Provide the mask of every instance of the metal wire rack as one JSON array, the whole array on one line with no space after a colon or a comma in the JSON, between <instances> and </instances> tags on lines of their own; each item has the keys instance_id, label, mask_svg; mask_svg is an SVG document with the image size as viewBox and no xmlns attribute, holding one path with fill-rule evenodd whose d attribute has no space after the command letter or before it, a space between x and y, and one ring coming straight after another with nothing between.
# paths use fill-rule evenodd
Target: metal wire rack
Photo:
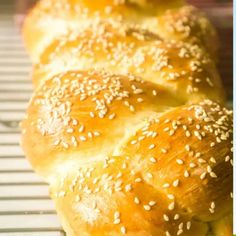
<instances>
[{"instance_id":1,"label":"metal wire rack","mask_svg":"<svg viewBox=\"0 0 236 236\"><path fill-rule=\"evenodd\" d=\"M62 230L56 215L53 204L49 197L47 184L39 177L34 173L30 165L25 159L22 151L19 145L20 133L18 125L20 120L24 117L25 110L32 91L29 73L32 68L23 46L20 35L13 23L13 16L12 12L14 8L11 2L6 2L0 1L0 236L58 236L65 235Z\"/></svg>"}]
</instances>

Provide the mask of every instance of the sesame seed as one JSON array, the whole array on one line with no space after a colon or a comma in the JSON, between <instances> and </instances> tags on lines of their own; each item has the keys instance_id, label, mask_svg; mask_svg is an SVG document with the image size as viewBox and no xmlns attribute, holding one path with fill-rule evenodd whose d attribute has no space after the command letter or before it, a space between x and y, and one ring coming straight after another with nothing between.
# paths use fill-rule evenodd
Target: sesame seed
<instances>
[{"instance_id":1,"label":"sesame seed","mask_svg":"<svg viewBox=\"0 0 236 236\"><path fill-rule=\"evenodd\" d=\"M129 108L131 112L134 112L135 110L134 106L132 105L130 105Z\"/></svg>"},{"instance_id":2,"label":"sesame seed","mask_svg":"<svg viewBox=\"0 0 236 236\"><path fill-rule=\"evenodd\" d=\"M214 147L215 145L215 143L213 141L210 145L210 147Z\"/></svg>"},{"instance_id":3,"label":"sesame seed","mask_svg":"<svg viewBox=\"0 0 236 236\"><path fill-rule=\"evenodd\" d=\"M172 200L175 198L173 194L168 194L167 197Z\"/></svg>"},{"instance_id":4,"label":"sesame seed","mask_svg":"<svg viewBox=\"0 0 236 236\"><path fill-rule=\"evenodd\" d=\"M190 137L191 135L191 133L187 130L185 133L186 137Z\"/></svg>"},{"instance_id":5,"label":"sesame seed","mask_svg":"<svg viewBox=\"0 0 236 236\"><path fill-rule=\"evenodd\" d=\"M120 218L120 212L116 211L114 214L114 217L115 219Z\"/></svg>"},{"instance_id":6,"label":"sesame seed","mask_svg":"<svg viewBox=\"0 0 236 236\"><path fill-rule=\"evenodd\" d=\"M184 164L184 161L181 159L176 159L177 164L182 165Z\"/></svg>"},{"instance_id":7,"label":"sesame seed","mask_svg":"<svg viewBox=\"0 0 236 236\"><path fill-rule=\"evenodd\" d=\"M196 158L199 158L201 155L200 151L199 153L198 151L195 155Z\"/></svg>"},{"instance_id":8,"label":"sesame seed","mask_svg":"<svg viewBox=\"0 0 236 236\"><path fill-rule=\"evenodd\" d=\"M150 161L153 163L156 163L157 162L155 158L154 157L150 157Z\"/></svg>"},{"instance_id":9,"label":"sesame seed","mask_svg":"<svg viewBox=\"0 0 236 236\"><path fill-rule=\"evenodd\" d=\"M146 211L150 211L151 210L151 206L147 205L143 205L143 207Z\"/></svg>"},{"instance_id":10,"label":"sesame seed","mask_svg":"<svg viewBox=\"0 0 236 236\"><path fill-rule=\"evenodd\" d=\"M79 125L78 124L78 121L75 119L72 120L72 125L75 126Z\"/></svg>"},{"instance_id":11,"label":"sesame seed","mask_svg":"<svg viewBox=\"0 0 236 236\"><path fill-rule=\"evenodd\" d=\"M167 149L163 148L161 148L161 152L165 154L167 153Z\"/></svg>"},{"instance_id":12,"label":"sesame seed","mask_svg":"<svg viewBox=\"0 0 236 236\"><path fill-rule=\"evenodd\" d=\"M137 178L136 177L135 182L138 183L142 182L142 179L141 178Z\"/></svg>"},{"instance_id":13,"label":"sesame seed","mask_svg":"<svg viewBox=\"0 0 236 236\"><path fill-rule=\"evenodd\" d=\"M190 168L195 168L196 166L196 164L195 163L191 163L189 164Z\"/></svg>"},{"instance_id":14,"label":"sesame seed","mask_svg":"<svg viewBox=\"0 0 236 236\"><path fill-rule=\"evenodd\" d=\"M178 220L180 217L180 215L179 214L175 214L174 219L174 220Z\"/></svg>"},{"instance_id":15,"label":"sesame seed","mask_svg":"<svg viewBox=\"0 0 236 236\"><path fill-rule=\"evenodd\" d=\"M200 159L199 157L198 162L202 164L207 162L205 161L207 160L205 160L201 158Z\"/></svg>"},{"instance_id":16,"label":"sesame seed","mask_svg":"<svg viewBox=\"0 0 236 236\"><path fill-rule=\"evenodd\" d=\"M226 156L225 158L225 162L228 162L230 160L230 156Z\"/></svg>"},{"instance_id":17,"label":"sesame seed","mask_svg":"<svg viewBox=\"0 0 236 236\"><path fill-rule=\"evenodd\" d=\"M96 115L92 112L89 113L89 114L91 118L94 118L95 116Z\"/></svg>"},{"instance_id":18,"label":"sesame seed","mask_svg":"<svg viewBox=\"0 0 236 236\"><path fill-rule=\"evenodd\" d=\"M126 228L123 226L122 225L121 229L120 229L122 234L126 234Z\"/></svg>"},{"instance_id":19,"label":"sesame seed","mask_svg":"<svg viewBox=\"0 0 236 236\"><path fill-rule=\"evenodd\" d=\"M73 133L75 131L71 128L68 128L66 132L69 133Z\"/></svg>"},{"instance_id":20,"label":"sesame seed","mask_svg":"<svg viewBox=\"0 0 236 236\"><path fill-rule=\"evenodd\" d=\"M138 98L137 101L138 102L140 103L144 101L142 98Z\"/></svg>"},{"instance_id":21,"label":"sesame seed","mask_svg":"<svg viewBox=\"0 0 236 236\"><path fill-rule=\"evenodd\" d=\"M164 132L168 132L170 129L171 128L167 127L163 129Z\"/></svg>"},{"instance_id":22,"label":"sesame seed","mask_svg":"<svg viewBox=\"0 0 236 236\"><path fill-rule=\"evenodd\" d=\"M166 236L171 236L171 234L167 231L165 232Z\"/></svg>"},{"instance_id":23,"label":"sesame seed","mask_svg":"<svg viewBox=\"0 0 236 236\"><path fill-rule=\"evenodd\" d=\"M143 92L143 90L141 89L137 89L132 92L135 94L142 94Z\"/></svg>"},{"instance_id":24,"label":"sesame seed","mask_svg":"<svg viewBox=\"0 0 236 236\"><path fill-rule=\"evenodd\" d=\"M174 210L175 206L175 202L171 202L168 206L169 211L170 210Z\"/></svg>"},{"instance_id":25,"label":"sesame seed","mask_svg":"<svg viewBox=\"0 0 236 236\"><path fill-rule=\"evenodd\" d=\"M169 221L169 217L165 214L163 216L164 221L168 222Z\"/></svg>"},{"instance_id":26,"label":"sesame seed","mask_svg":"<svg viewBox=\"0 0 236 236\"><path fill-rule=\"evenodd\" d=\"M114 220L113 223L116 224L120 224L121 220L118 218Z\"/></svg>"},{"instance_id":27,"label":"sesame seed","mask_svg":"<svg viewBox=\"0 0 236 236\"><path fill-rule=\"evenodd\" d=\"M133 145L137 143L137 140L132 140L131 143L131 145Z\"/></svg>"},{"instance_id":28,"label":"sesame seed","mask_svg":"<svg viewBox=\"0 0 236 236\"><path fill-rule=\"evenodd\" d=\"M132 188L131 184L127 184L125 187L126 192L128 192L132 190Z\"/></svg>"},{"instance_id":29,"label":"sesame seed","mask_svg":"<svg viewBox=\"0 0 236 236\"><path fill-rule=\"evenodd\" d=\"M153 178L153 176L149 171L147 174L148 179L149 178Z\"/></svg>"},{"instance_id":30,"label":"sesame seed","mask_svg":"<svg viewBox=\"0 0 236 236\"><path fill-rule=\"evenodd\" d=\"M152 206L156 205L156 202L155 201L151 201L150 200L149 205Z\"/></svg>"},{"instance_id":31,"label":"sesame seed","mask_svg":"<svg viewBox=\"0 0 236 236\"><path fill-rule=\"evenodd\" d=\"M214 172L210 172L210 176L213 178L217 178L217 176Z\"/></svg>"},{"instance_id":32,"label":"sesame seed","mask_svg":"<svg viewBox=\"0 0 236 236\"><path fill-rule=\"evenodd\" d=\"M86 141L86 137L85 136L81 136L79 137L81 141Z\"/></svg>"},{"instance_id":33,"label":"sesame seed","mask_svg":"<svg viewBox=\"0 0 236 236\"><path fill-rule=\"evenodd\" d=\"M215 207L215 202L211 202L211 208L214 209Z\"/></svg>"},{"instance_id":34,"label":"sesame seed","mask_svg":"<svg viewBox=\"0 0 236 236\"><path fill-rule=\"evenodd\" d=\"M134 200L135 205L136 204L140 204L140 201L138 197L135 197Z\"/></svg>"},{"instance_id":35,"label":"sesame seed","mask_svg":"<svg viewBox=\"0 0 236 236\"><path fill-rule=\"evenodd\" d=\"M112 114L110 114L108 118L111 120L115 118L116 114L114 113Z\"/></svg>"},{"instance_id":36,"label":"sesame seed","mask_svg":"<svg viewBox=\"0 0 236 236\"><path fill-rule=\"evenodd\" d=\"M94 131L93 133L95 137L96 135L96 137L101 135L101 133L97 131Z\"/></svg>"},{"instance_id":37,"label":"sesame seed","mask_svg":"<svg viewBox=\"0 0 236 236\"><path fill-rule=\"evenodd\" d=\"M78 133L82 133L84 130L84 125L81 125L78 131L80 132Z\"/></svg>"},{"instance_id":38,"label":"sesame seed","mask_svg":"<svg viewBox=\"0 0 236 236\"><path fill-rule=\"evenodd\" d=\"M212 172L212 170L211 166L208 165L207 167L207 171L208 173Z\"/></svg>"},{"instance_id":39,"label":"sesame seed","mask_svg":"<svg viewBox=\"0 0 236 236\"><path fill-rule=\"evenodd\" d=\"M174 130L170 130L169 132L169 136L173 136L175 132Z\"/></svg>"},{"instance_id":40,"label":"sesame seed","mask_svg":"<svg viewBox=\"0 0 236 236\"><path fill-rule=\"evenodd\" d=\"M56 142L53 143L54 146L56 146L62 141L58 139L54 141Z\"/></svg>"},{"instance_id":41,"label":"sesame seed","mask_svg":"<svg viewBox=\"0 0 236 236\"><path fill-rule=\"evenodd\" d=\"M184 224L182 223L184 222L181 222L178 227L179 229L183 229Z\"/></svg>"},{"instance_id":42,"label":"sesame seed","mask_svg":"<svg viewBox=\"0 0 236 236\"><path fill-rule=\"evenodd\" d=\"M165 183L165 185L164 183L162 187L165 188L169 188L170 186L170 184L169 183Z\"/></svg>"},{"instance_id":43,"label":"sesame seed","mask_svg":"<svg viewBox=\"0 0 236 236\"><path fill-rule=\"evenodd\" d=\"M182 228L181 230L180 228L177 233L177 235L181 235L183 232Z\"/></svg>"},{"instance_id":44,"label":"sesame seed","mask_svg":"<svg viewBox=\"0 0 236 236\"><path fill-rule=\"evenodd\" d=\"M213 214L214 214L215 210L211 208L209 208L210 213Z\"/></svg>"},{"instance_id":45,"label":"sesame seed","mask_svg":"<svg viewBox=\"0 0 236 236\"><path fill-rule=\"evenodd\" d=\"M188 171L186 170L185 169L184 176L184 177L188 178L190 175Z\"/></svg>"},{"instance_id":46,"label":"sesame seed","mask_svg":"<svg viewBox=\"0 0 236 236\"><path fill-rule=\"evenodd\" d=\"M188 230L190 230L191 226L191 222L189 220L186 224L187 231Z\"/></svg>"},{"instance_id":47,"label":"sesame seed","mask_svg":"<svg viewBox=\"0 0 236 236\"><path fill-rule=\"evenodd\" d=\"M180 181L178 180L180 179L176 179L173 183L174 188L175 187L178 187Z\"/></svg>"},{"instance_id":48,"label":"sesame seed","mask_svg":"<svg viewBox=\"0 0 236 236\"><path fill-rule=\"evenodd\" d=\"M190 145L185 145L185 149L188 153L190 150Z\"/></svg>"},{"instance_id":49,"label":"sesame seed","mask_svg":"<svg viewBox=\"0 0 236 236\"><path fill-rule=\"evenodd\" d=\"M153 96L157 96L157 91L155 90L152 91Z\"/></svg>"},{"instance_id":50,"label":"sesame seed","mask_svg":"<svg viewBox=\"0 0 236 236\"><path fill-rule=\"evenodd\" d=\"M216 163L216 161L214 157L211 157L210 160L210 162L215 163Z\"/></svg>"},{"instance_id":51,"label":"sesame seed","mask_svg":"<svg viewBox=\"0 0 236 236\"><path fill-rule=\"evenodd\" d=\"M150 150L154 148L155 148L155 144L151 144L149 147L149 151Z\"/></svg>"},{"instance_id":52,"label":"sesame seed","mask_svg":"<svg viewBox=\"0 0 236 236\"><path fill-rule=\"evenodd\" d=\"M78 195L76 195L75 201L78 202L81 200L80 196Z\"/></svg>"},{"instance_id":53,"label":"sesame seed","mask_svg":"<svg viewBox=\"0 0 236 236\"><path fill-rule=\"evenodd\" d=\"M203 179L201 180L205 179L207 173L205 172L204 172L200 175L200 179Z\"/></svg>"}]
</instances>

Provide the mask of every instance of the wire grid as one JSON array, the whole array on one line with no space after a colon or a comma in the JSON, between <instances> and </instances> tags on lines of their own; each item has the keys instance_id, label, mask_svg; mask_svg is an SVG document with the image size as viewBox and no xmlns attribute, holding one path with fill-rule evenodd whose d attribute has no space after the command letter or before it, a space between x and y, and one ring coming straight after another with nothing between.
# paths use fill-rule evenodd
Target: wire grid
<instances>
[{"instance_id":1,"label":"wire grid","mask_svg":"<svg viewBox=\"0 0 236 236\"><path fill-rule=\"evenodd\" d=\"M9 2L0 1L0 236L60 236L65 235L63 232L55 212L53 204L48 195L48 186L41 178L36 175L29 164L26 160L22 151L19 146L20 132L18 125L20 120L24 117L25 110L32 91L31 82L29 78L29 73L31 69L31 65L22 43L20 34L14 26L13 21L13 14L14 5Z\"/></svg>"}]
</instances>

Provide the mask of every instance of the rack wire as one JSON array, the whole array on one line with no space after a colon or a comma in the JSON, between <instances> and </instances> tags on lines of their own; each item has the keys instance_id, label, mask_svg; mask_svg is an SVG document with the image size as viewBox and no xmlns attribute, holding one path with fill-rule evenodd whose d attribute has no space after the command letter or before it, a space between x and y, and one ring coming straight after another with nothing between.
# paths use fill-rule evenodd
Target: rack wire
<instances>
[{"instance_id":1,"label":"rack wire","mask_svg":"<svg viewBox=\"0 0 236 236\"><path fill-rule=\"evenodd\" d=\"M47 184L33 172L32 168L26 160L19 144L20 135L19 122L24 116L26 106L32 91L31 82L29 78L29 73L31 69L31 65L22 43L20 34L14 26L13 19L13 1L0 1L0 236L60 236L65 235L58 220L55 212L53 203L49 197Z\"/></svg>"}]
</instances>

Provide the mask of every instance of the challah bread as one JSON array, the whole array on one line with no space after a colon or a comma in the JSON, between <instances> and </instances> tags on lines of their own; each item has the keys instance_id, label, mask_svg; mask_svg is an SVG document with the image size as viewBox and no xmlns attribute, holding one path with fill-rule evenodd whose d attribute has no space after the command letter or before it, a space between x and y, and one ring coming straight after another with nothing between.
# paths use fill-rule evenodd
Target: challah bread
<instances>
[{"instance_id":1,"label":"challah bread","mask_svg":"<svg viewBox=\"0 0 236 236\"><path fill-rule=\"evenodd\" d=\"M74 163L73 159L78 160L78 156L81 156L81 161L89 160L93 161L94 157L98 155L103 159L107 155L119 147L119 143L139 127L140 127L146 118L164 111L169 108L181 105L183 102L160 86L150 82L145 82L140 79L133 76L121 76L113 74L77 71L71 71L64 74L56 75L51 79L46 81L36 91L31 100L31 104L27 112L27 118L23 123L23 145L26 153L37 172L42 175L49 181L51 176L57 177L60 168L65 168L66 165L70 166L70 160ZM71 153L70 159L66 154L71 147L75 149L77 154Z\"/></svg>"},{"instance_id":2,"label":"challah bread","mask_svg":"<svg viewBox=\"0 0 236 236\"><path fill-rule=\"evenodd\" d=\"M185 100L195 101L203 98L207 95L208 98L220 101L224 100L224 96L220 79L214 62L204 49L203 49L196 44L192 44L181 42L163 40L158 36L147 31L143 31L125 27L116 22L111 23L99 23L89 28L78 34L72 33L54 40L54 42L42 53L40 61L34 68L33 81L36 87L42 80L51 77L57 73L72 70L88 70L92 68L98 71L103 69L108 72L112 73L127 74L127 73L140 76L145 80L159 84Z\"/></svg>"},{"instance_id":3,"label":"challah bread","mask_svg":"<svg viewBox=\"0 0 236 236\"><path fill-rule=\"evenodd\" d=\"M206 48L211 55L216 59L216 52L218 48L218 40L214 28L200 11L191 6L185 5L183 0L169 0L168 2L161 0L101 0L96 2L88 0L40 0L32 10L26 19L23 29L23 34L26 46L34 63L38 62L41 54L48 45L53 42L55 38L61 35L66 34L71 31L80 32L87 28L91 27L95 23L101 20L109 21L113 20L120 22L120 24L131 27L136 27L147 30L151 33L155 34L164 39L180 41L185 41L199 44Z\"/></svg>"},{"instance_id":4,"label":"challah bread","mask_svg":"<svg viewBox=\"0 0 236 236\"><path fill-rule=\"evenodd\" d=\"M165 1L161 0L103 0L94 2L89 0L41 0L27 17L23 31L26 45L31 55L34 65L33 81L36 86L28 108L26 117L22 122L22 146L28 159L36 171L49 183L51 196L54 200L59 217L68 236L114 236L119 235L142 236L232 236L232 147L233 117L232 112L224 107L224 95L220 79L216 67L218 42L214 29L202 13L193 7L186 5L180 0Z\"/></svg>"},{"instance_id":5,"label":"challah bread","mask_svg":"<svg viewBox=\"0 0 236 236\"><path fill-rule=\"evenodd\" d=\"M64 228L68 235L159 235L186 235L206 236L211 230L211 224L230 214L232 209L232 200L230 196L232 189L232 112L209 100L205 100L194 105L180 105L184 102L151 82L145 82L133 76L127 77L104 73L74 71L62 74L45 81L37 89L30 103L27 119L22 122L23 136L23 147L28 158L37 172L41 174L50 184L51 194L55 201L58 213L62 220Z\"/></svg>"}]
</instances>

